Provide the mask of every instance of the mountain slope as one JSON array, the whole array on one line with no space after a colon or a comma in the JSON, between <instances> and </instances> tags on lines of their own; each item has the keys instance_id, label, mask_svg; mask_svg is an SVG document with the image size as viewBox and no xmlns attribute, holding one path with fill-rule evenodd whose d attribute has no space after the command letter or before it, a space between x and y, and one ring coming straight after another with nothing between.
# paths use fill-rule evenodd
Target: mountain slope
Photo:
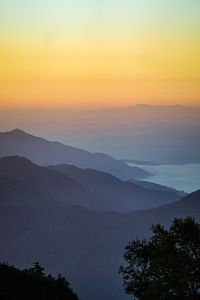
<instances>
[{"instance_id":1,"label":"mountain slope","mask_svg":"<svg viewBox=\"0 0 200 300\"><path fill-rule=\"evenodd\" d=\"M130 179L129 181L138 185L144 188L145 188L158 191L165 191L172 192L177 194L181 197L183 197L187 195L184 191L177 190L171 187L165 186L151 182L147 181L138 180Z\"/></svg>"},{"instance_id":2,"label":"mountain slope","mask_svg":"<svg viewBox=\"0 0 200 300\"><path fill-rule=\"evenodd\" d=\"M42 200L51 203L56 201L75 205L80 205L93 210L101 210L105 207L109 208L109 204L105 203L105 201L100 199L87 189L69 177L58 172L36 165L24 157L14 156L10 157L6 157L0 158L0 195L9 201L10 199L18 197L27 201L31 200L37 201Z\"/></svg>"},{"instance_id":3,"label":"mountain slope","mask_svg":"<svg viewBox=\"0 0 200 300\"><path fill-rule=\"evenodd\" d=\"M107 200L108 204L111 200L112 203L116 203L115 210L116 211L126 212L135 210L151 208L160 206L177 200L181 198L179 194L171 190L167 191L157 191L141 187L139 185L127 181L125 182L107 173L91 169L84 169L73 166L62 164L63 165L50 166L47 168L58 171L72 178L88 189L93 193L97 195L102 199Z\"/></svg>"},{"instance_id":4,"label":"mountain slope","mask_svg":"<svg viewBox=\"0 0 200 300\"><path fill-rule=\"evenodd\" d=\"M53 142L28 134L21 130L17 129L8 132L0 132L0 157L6 156L17 155L24 156L28 158L32 161L39 164L43 165L56 164L66 163L75 165L79 167L86 168L91 168L108 172L118 177L123 179L134 178L145 178L148 174L147 172L139 168L135 167L131 167L127 165L119 160L115 159L108 155L101 153L91 153L87 151L62 144L58 142Z\"/></svg>"},{"instance_id":5,"label":"mountain slope","mask_svg":"<svg viewBox=\"0 0 200 300\"><path fill-rule=\"evenodd\" d=\"M124 214L116 213L112 212L102 213L93 212L81 207L71 205L53 198L31 197L28 190L25 198L17 189L19 186L12 187L12 194L9 198L4 196L6 183L12 186L12 182L4 176L4 182L0 184L0 254L1 260L8 261L22 267L27 266L38 259L48 272L65 274L74 288L83 300L108 300L112 299L119 300L124 300L128 297L124 295L118 270L121 261L125 246L129 240L135 237L150 236L149 228L151 224L161 223L168 226L174 217L185 217L189 215L194 217L200 222L200 191L187 196L183 199L156 209L146 210Z\"/></svg>"},{"instance_id":6,"label":"mountain slope","mask_svg":"<svg viewBox=\"0 0 200 300\"><path fill-rule=\"evenodd\" d=\"M15 156L0 158L0 181L4 189L0 190L6 198L15 197L19 194L25 198L43 199L62 202L75 205L79 205L95 211L110 211L129 212L135 210L154 207L174 201L181 198L176 193L155 191L142 188L132 183L124 182L110 174L90 169L83 169L66 165L53 166L49 168L38 166L27 159L23 157Z\"/></svg>"}]
</instances>

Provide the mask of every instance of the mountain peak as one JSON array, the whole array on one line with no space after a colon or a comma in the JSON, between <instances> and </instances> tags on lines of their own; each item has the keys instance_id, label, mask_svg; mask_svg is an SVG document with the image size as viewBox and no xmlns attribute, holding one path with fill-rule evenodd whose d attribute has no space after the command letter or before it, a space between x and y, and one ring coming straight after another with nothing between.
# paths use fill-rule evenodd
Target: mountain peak
<instances>
[{"instance_id":1,"label":"mountain peak","mask_svg":"<svg viewBox=\"0 0 200 300\"><path fill-rule=\"evenodd\" d=\"M12 130L7 132L7 133L18 134L26 134L26 132L18 128L16 128Z\"/></svg>"},{"instance_id":2,"label":"mountain peak","mask_svg":"<svg viewBox=\"0 0 200 300\"><path fill-rule=\"evenodd\" d=\"M26 132L21 129L17 128L13 129L9 131L1 132L2 135L13 137L22 137L29 136L30 134Z\"/></svg>"},{"instance_id":3,"label":"mountain peak","mask_svg":"<svg viewBox=\"0 0 200 300\"><path fill-rule=\"evenodd\" d=\"M0 165L5 164L15 165L19 165L21 166L25 164L32 165L34 165L30 160L25 157L18 155L11 155L13 156L8 156L0 157Z\"/></svg>"},{"instance_id":4,"label":"mountain peak","mask_svg":"<svg viewBox=\"0 0 200 300\"><path fill-rule=\"evenodd\" d=\"M71 165L75 165L78 167L95 169L109 173L118 177L124 180L131 178L143 178L150 174L142 169L135 167L131 167L120 161L108 155L102 153L94 154L89 152L82 149L75 148L71 146L56 142L49 141L43 138L35 136L22 130L18 128L16 128L11 131L5 132L0 132L0 157L14 155L18 155L26 157L32 161L42 165L49 165L67 163Z\"/></svg>"}]
</instances>

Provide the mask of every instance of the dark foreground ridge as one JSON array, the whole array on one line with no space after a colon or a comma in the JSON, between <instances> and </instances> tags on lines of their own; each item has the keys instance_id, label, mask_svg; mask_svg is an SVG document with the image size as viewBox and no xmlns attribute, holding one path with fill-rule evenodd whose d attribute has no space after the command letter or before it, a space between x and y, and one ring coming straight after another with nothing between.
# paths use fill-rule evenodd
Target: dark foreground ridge
<instances>
[{"instance_id":1,"label":"dark foreground ridge","mask_svg":"<svg viewBox=\"0 0 200 300\"><path fill-rule=\"evenodd\" d=\"M67 282L65 278L59 274L57 278L55 278L51 275L45 275L43 271L45 270L40 266L38 262L35 262L31 268L21 270L13 266L9 265L5 263L0 263L0 299L3 300L54 300L78 300L77 296L70 287L69 283Z\"/></svg>"}]
</instances>

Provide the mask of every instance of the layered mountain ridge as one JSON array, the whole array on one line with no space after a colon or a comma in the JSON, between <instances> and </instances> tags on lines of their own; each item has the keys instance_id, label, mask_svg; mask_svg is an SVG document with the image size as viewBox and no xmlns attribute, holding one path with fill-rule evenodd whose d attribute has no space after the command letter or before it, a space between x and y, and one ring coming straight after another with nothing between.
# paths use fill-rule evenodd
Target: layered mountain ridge
<instances>
[{"instance_id":1,"label":"layered mountain ridge","mask_svg":"<svg viewBox=\"0 0 200 300\"><path fill-rule=\"evenodd\" d=\"M148 177L149 173L140 168L136 167L131 167L120 161L110 156L103 153L91 153L85 150L80 149L67 145L65 145L59 142L55 142L49 141L40 137L37 137L27 133L19 129L17 129L7 132L0 132L0 157L6 156L17 155L26 157L37 164L44 165L67 163L75 165L82 168L91 168L103 171L108 172L120 178L125 180L131 178L143 178Z\"/></svg>"},{"instance_id":2,"label":"layered mountain ridge","mask_svg":"<svg viewBox=\"0 0 200 300\"><path fill-rule=\"evenodd\" d=\"M63 199L59 200L50 193L46 194L43 189L35 190L35 180L32 176L23 181L22 177L13 175L9 177L4 164L0 169L0 248L0 255L1 259L17 266L22 267L29 265L34 261L39 261L47 271L54 274L63 273L69 280L74 288L83 300L107 300L111 299L120 300L127 299L122 287L118 269L122 261L124 248L128 241L136 237L140 238L150 236L149 226L160 223L168 227L174 218L191 216L200 222L200 191L191 194L178 201L157 208L126 213L110 212L96 212L83 207L71 204ZM67 176L39 166L39 172L52 172L61 179ZM18 174L20 169L16 168Z\"/></svg>"}]
</instances>

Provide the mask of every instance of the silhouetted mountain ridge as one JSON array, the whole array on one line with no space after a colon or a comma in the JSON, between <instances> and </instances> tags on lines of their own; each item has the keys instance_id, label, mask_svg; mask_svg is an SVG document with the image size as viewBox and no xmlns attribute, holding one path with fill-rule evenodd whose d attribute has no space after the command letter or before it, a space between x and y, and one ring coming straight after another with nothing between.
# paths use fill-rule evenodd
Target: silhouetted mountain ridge
<instances>
[{"instance_id":1,"label":"silhouetted mountain ridge","mask_svg":"<svg viewBox=\"0 0 200 300\"><path fill-rule=\"evenodd\" d=\"M174 192L178 194L179 196L183 197L187 195L188 194L183 191L177 190L171 187L165 186L158 184L147 181L144 181L131 179L129 181L149 190L150 189L158 191L166 191L174 193Z\"/></svg>"},{"instance_id":2,"label":"silhouetted mountain ridge","mask_svg":"<svg viewBox=\"0 0 200 300\"><path fill-rule=\"evenodd\" d=\"M156 207L180 199L180 196L175 193L149 190L141 187L133 183L128 182L124 182L110 174L90 169L85 170L77 167L65 165L48 167L49 168L36 165L26 158L18 156L0 158L0 177L1 183L7 179L5 185L9 191L9 197L11 197L12 187L15 187L13 197L15 198L16 189L20 195L28 198L32 197L43 198L47 201L57 201L82 206L95 211L110 211L129 212L135 210Z\"/></svg>"},{"instance_id":3,"label":"silhouetted mountain ridge","mask_svg":"<svg viewBox=\"0 0 200 300\"><path fill-rule=\"evenodd\" d=\"M4 193L4 197L7 198L13 197L14 200L17 194L18 196L27 200L35 198L36 201L44 199L51 205L54 201L79 205L95 210L101 210L103 199L102 200L70 177L55 171L36 165L26 158L17 156L10 157L6 157L0 158L0 179L1 185L0 194ZM8 191L8 196L5 192L6 188Z\"/></svg>"},{"instance_id":4,"label":"silhouetted mountain ridge","mask_svg":"<svg viewBox=\"0 0 200 300\"><path fill-rule=\"evenodd\" d=\"M144 188L136 184L127 181L123 181L117 178L110 174L103 172L91 169L83 169L73 166L62 164L63 165L49 166L50 169L58 171L72 178L88 189L93 193L97 195L104 200L111 201L116 204L115 211L127 212L133 210L149 208L161 206L161 205L175 201L182 197L175 191L170 190L162 191ZM118 209L119 203L120 205Z\"/></svg>"},{"instance_id":5,"label":"silhouetted mountain ridge","mask_svg":"<svg viewBox=\"0 0 200 300\"><path fill-rule=\"evenodd\" d=\"M80 149L57 142L48 141L48 140L28 134L18 128L12 131L0 133L0 157L6 156L17 155L24 156L34 162L38 164L44 165L66 163L72 164L84 168L91 168L99 170L108 172L118 177L123 179L134 178L142 178L146 177L149 173L139 168L135 167L131 167L120 161L110 156L103 153L91 153L85 150Z\"/></svg>"},{"instance_id":6,"label":"silhouetted mountain ridge","mask_svg":"<svg viewBox=\"0 0 200 300\"><path fill-rule=\"evenodd\" d=\"M124 300L128 298L124 293L121 284L121 279L118 273L118 268L121 263L125 245L133 238L138 237L148 237L150 234L149 227L153 224L159 223L168 226L175 217L183 217L190 216L195 217L197 221L200 221L200 191L191 194L181 200L175 202L158 208L133 212L125 214L114 212L95 212L82 207L71 205L54 197L44 194L46 197L39 197L39 190L37 195L34 195L32 185L35 187L35 183L31 179L29 182L29 189L24 191L23 180L21 184L14 185L15 179L11 179L2 175L5 167L0 169L0 245L0 256L2 260L7 261L21 267L27 266L38 259L48 272L55 274L60 273L64 274L70 281L73 287L83 300L108 300L112 299L119 300ZM46 170L54 173L58 176L59 173L51 170ZM38 167L44 170L46 168Z\"/></svg>"}]
</instances>

